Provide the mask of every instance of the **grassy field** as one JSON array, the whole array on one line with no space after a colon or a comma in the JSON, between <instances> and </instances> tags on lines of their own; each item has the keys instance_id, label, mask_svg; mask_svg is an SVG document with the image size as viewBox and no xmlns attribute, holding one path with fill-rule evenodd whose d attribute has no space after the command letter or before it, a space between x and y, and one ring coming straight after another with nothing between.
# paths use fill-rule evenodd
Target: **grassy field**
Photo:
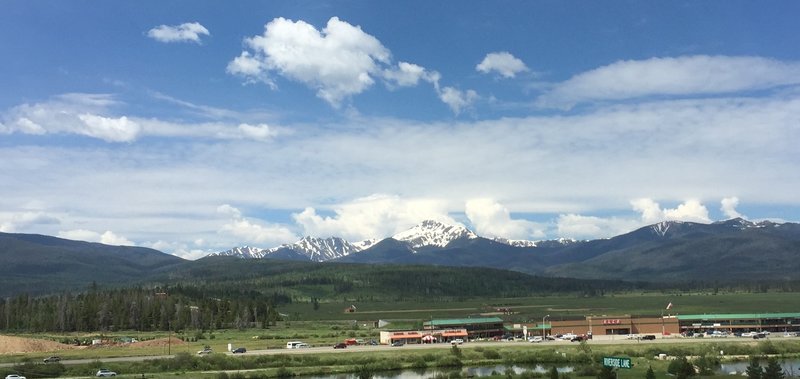
<instances>
[{"instance_id":1,"label":"grassy field","mask_svg":"<svg viewBox=\"0 0 800 379\"><path fill-rule=\"evenodd\" d=\"M217 352L227 351L228 344L253 350L284 348L287 340L300 340L318 346L329 346L347 338L378 339L379 331L372 322L385 319L391 322L387 329L406 329L420 327L422 321L434 318L456 318L495 313L496 307L512 308L513 315L497 315L510 322L537 321L547 314L553 320L591 315L659 315L667 303L673 303L671 314L800 312L800 293L626 293L596 297L558 296L516 298L472 299L457 301L407 302L358 302L348 301L320 303L317 310L309 303L294 303L279 310L288 317L267 329L159 332L142 333L135 331L102 332L104 338L132 337L142 341L165 338L171 335L187 342L136 348L126 345L118 345L70 350L0 355L0 362L40 361L45 357L56 354L65 359L92 359L96 363L68 369L84 373L102 365L123 372L170 372L147 377L174 377L182 372L193 372L192 377L200 377L196 369L211 370L218 368L231 371L232 377L273 377L285 375L287 370L296 375L353 372L367 366L377 370L441 366L450 353L446 351L413 352L393 350L360 357L350 354L320 354L302 358L279 355L257 362L249 362L250 357L226 357L220 354L199 358L195 353L207 345ZM795 357L800 351L800 341L776 341L761 342L706 342L665 346L643 345L609 346L591 345L591 351L581 351L579 346L558 347L559 352L571 357L583 354L585 360L604 355L634 356L638 365L632 370L619 371L619 378L643 378L646 367L652 365L659 379L667 378L665 362L652 360L653 356L663 352L676 355L709 355L722 350L730 354L752 354L775 353ZM460 362L464 365L488 365L514 362L527 363L548 361L553 348L528 344L483 348L464 347ZM112 357L165 355L185 352L179 362L136 364L103 364L101 360ZM22 336L60 341L68 338L89 339L99 337L101 333L85 334L35 334ZM255 366L257 370L238 376L232 373L238 370L250 370ZM354 304L358 311L345 314L344 309ZM215 373L203 377L223 377L229 374ZM572 378L582 377L575 373Z\"/></svg>"},{"instance_id":2,"label":"grassy field","mask_svg":"<svg viewBox=\"0 0 800 379\"><path fill-rule=\"evenodd\" d=\"M296 303L282 307L280 312L289 315L289 320L356 320L360 321L377 320L427 320L433 318L459 318L471 315L490 313L499 307L510 307L515 314L501 316L508 321L540 320L543 316L550 315L553 320L590 315L660 315L668 303L673 303L672 314L795 312L800 311L800 294L793 293L683 293L628 293L608 295L599 297L558 296L513 298L472 299L457 301L407 302L365 302L349 301L320 303L317 310L309 303ZM344 313L344 309L354 304L358 310L354 313Z\"/></svg>"}]
</instances>

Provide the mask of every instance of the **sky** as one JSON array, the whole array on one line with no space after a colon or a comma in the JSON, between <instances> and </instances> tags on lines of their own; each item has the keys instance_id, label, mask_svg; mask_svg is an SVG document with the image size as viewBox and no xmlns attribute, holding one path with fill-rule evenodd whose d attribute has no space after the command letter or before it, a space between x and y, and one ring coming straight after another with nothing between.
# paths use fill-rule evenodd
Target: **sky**
<instances>
[{"instance_id":1,"label":"sky","mask_svg":"<svg viewBox=\"0 0 800 379\"><path fill-rule=\"evenodd\" d=\"M800 220L800 31L798 2L705 1L701 2L585 1L268 1L146 1L128 2L7 0L0 5L0 232L47 234L76 240L149 247L190 259L244 245L266 248L296 241L304 236L341 237L351 241L388 237L428 219L463 225L483 236L533 240L564 238L588 239L613 237L659 221L676 220L709 223L736 217L793 222Z\"/></svg>"}]
</instances>

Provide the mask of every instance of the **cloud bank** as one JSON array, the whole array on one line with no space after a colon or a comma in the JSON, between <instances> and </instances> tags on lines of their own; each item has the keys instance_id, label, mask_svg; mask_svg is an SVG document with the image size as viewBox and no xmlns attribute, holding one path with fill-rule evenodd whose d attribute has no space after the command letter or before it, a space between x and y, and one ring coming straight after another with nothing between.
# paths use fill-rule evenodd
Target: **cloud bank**
<instances>
[{"instance_id":1,"label":"cloud bank","mask_svg":"<svg viewBox=\"0 0 800 379\"><path fill-rule=\"evenodd\" d=\"M800 84L800 62L784 62L761 57L716 56L698 55L677 57L655 58L635 61L631 60L621 61L576 75L564 82L555 84L554 88L537 99L537 104L546 107L571 107L579 103L595 101L618 100L656 96L687 96L720 94L747 91L761 90L775 87Z\"/></svg>"}]
</instances>

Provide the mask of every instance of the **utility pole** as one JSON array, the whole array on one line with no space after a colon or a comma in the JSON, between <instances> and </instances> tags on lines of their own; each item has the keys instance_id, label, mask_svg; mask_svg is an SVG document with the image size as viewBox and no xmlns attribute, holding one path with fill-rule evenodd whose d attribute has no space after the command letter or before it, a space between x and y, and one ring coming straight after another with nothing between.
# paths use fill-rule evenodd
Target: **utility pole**
<instances>
[{"instance_id":1,"label":"utility pole","mask_svg":"<svg viewBox=\"0 0 800 379\"><path fill-rule=\"evenodd\" d=\"M546 330L547 330L545 322L546 318L550 317L550 315L547 315L543 317L542 322L542 336L543 340L546 339Z\"/></svg>"}]
</instances>

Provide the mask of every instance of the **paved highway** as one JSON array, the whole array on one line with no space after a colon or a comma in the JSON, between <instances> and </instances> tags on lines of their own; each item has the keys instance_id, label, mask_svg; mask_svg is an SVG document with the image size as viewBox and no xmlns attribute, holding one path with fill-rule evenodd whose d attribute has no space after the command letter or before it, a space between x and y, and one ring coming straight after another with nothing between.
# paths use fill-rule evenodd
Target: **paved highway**
<instances>
[{"instance_id":1,"label":"paved highway","mask_svg":"<svg viewBox=\"0 0 800 379\"><path fill-rule=\"evenodd\" d=\"M399 347L394 347L383 345L372 346L368 345L356 346L350 346L344 349L334 349L330 346L295 349L279 349L249 350L245 353L236 355L249 356L259 355L335 353L340 354L391 351L433 349L448 349L452 346L446 342L436 344L410 344ZM757 340L745 338L666 338L646 341L642 340L626 339L619 337L619 339L599 338L588 341L589 345L636 344L656 344L719 342L757 342ZM578 342L560 341L550 341L538 343L532 343L520 341L513 342L480 341L464 343L458 346L462 348L489 347L503 347L534 346L538 347L549 346L576 346ZM158 355L156 356L138 356L65 360L60 361L64 365L89 363L99 360L106 362L130 362L151 360L156 359L171 358L175 355ZM6 367L13 366L13 363L2 363L0 367ZM771 338L778 341L781 337ZM235 355L228 352L224 352L228 355Z\"/></svg>"}]
</instances>

